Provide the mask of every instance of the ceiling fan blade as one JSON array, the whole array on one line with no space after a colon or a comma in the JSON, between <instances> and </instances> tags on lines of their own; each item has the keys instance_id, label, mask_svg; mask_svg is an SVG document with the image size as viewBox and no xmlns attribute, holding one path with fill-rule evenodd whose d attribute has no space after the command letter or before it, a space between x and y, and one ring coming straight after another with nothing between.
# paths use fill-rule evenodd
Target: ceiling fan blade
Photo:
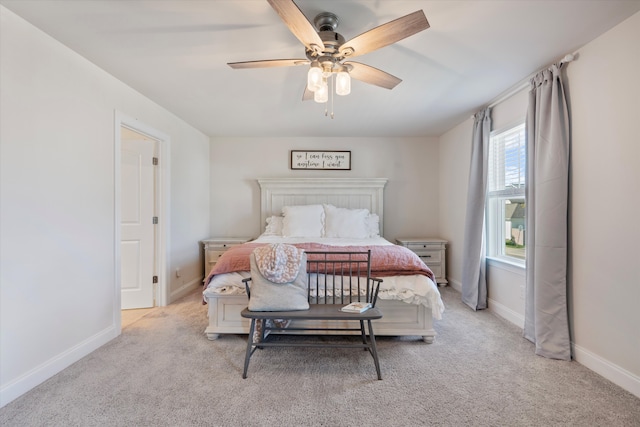
<instances>
[{"instance_id":1,"label":"ceiling fan blade","mask_svg":"<svg viewBox=\"0 0 640 427\"><path fill-rule=\"evenodd\" d=\"M410 14L374 28L347 41L339 48L339 52L346 57L354 57L368 53L399 41L426 29L430 26L422 10L419 10Z\"/></svg>"},{"instance_id":2,"label":"ceiling fan blade","mask_svg":"<svg viewBox=\"0 0 640 427\"><path fill-rule=\"evenodd\" d=\"M390 74L371 66L356 62L345 62L344 64L352 67L349 73L351 77L361 81L388 89L392 89L399 84L402 80Z\"/></svg>"},{"instance_id":3,"label":"ceiling fan blade","mask_svg":"<svg viewBox=\"0 0 640 427\"><path fill-rule=\"evenodd\" d=\"M314 93L308 89L306 85L303 93L302 100L303 101L313 100L314 98Z\"/></svg>"},{"instance_id":4,"label":"ceiling fan blade","mask_svg":"<svg viewBox=\"0 0 640 427\"><path fill-rule=\"evenodd\" d=\"M265 60L251 61L239 62L227 63L230 67L235 69L258 68L285 67L290 66L306 65L311 62L307 59L277 59L275 60Z\"/></svg>"},{"instance_id":5,"label":"ceiling fan blade","mask_svg":"<svg viewBox=\"0 0 640 427\"><path fill-rule=\"evenodd\" d=\"M308 49L315 50L324 48L323 42L312 23L306 17L298 7L292 0L267 0L271 7L275 10L291 31Z\"/></svg>"}]
</instances>

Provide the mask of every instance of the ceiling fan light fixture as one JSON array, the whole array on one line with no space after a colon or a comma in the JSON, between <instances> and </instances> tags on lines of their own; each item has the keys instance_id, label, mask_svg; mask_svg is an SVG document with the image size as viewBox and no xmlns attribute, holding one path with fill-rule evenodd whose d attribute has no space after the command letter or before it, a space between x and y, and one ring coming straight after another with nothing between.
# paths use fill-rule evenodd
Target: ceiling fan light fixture
<instances>
[{"instance_id":1,"label":"ceiling fan light fixture","mask_svg":"<svg viewBox=\"0 0 640 427\"><path fill-rule=\"evenodd\" d=\"M323 80L322 84L319 89L317 89L314 93L314 101L317 103L326 103L328 100L328 87L327 82Z\"/></svg>"},{"instance_id":2,"label":"ceiling fan light fixture","mask_svg":"<svg viewBox=\"0 0 640 427\"><path fill-rule=\"evenodd\" d=\"M323 83L323 73L322 69L317 61L313 61L309 69L307 77L307 87L309 91L315 92L320 89Z\"/></svg>"},{"instance_id":3,"label":"ceiling fan light fixture","mask_svg":"<svg viewBox=\"0 0 640 427\"><path fill-rule=\"evenodd\" d=\"M345 70L341 70L336 73L336 86L335 90L337 95L344 96L350 94L351 88L351 79L349 73Z\"/></svg>"},{"instance_id":4,"label":"ceiling fan light fixture","mask_svg":"<svg viewBox=\"0 0 640 427\"><path fill-rule=\"evenodd\" d=\"M419 10L371 29L347 41L336 31L339 21L337 16L330 12L320 12L312 23L293 0L268 0L269 4L280 17L296 38L304 45L306 59L275 59L227 63L233 68L256 68L285 67L310 64L307 76L307 83L302 100L310 99L313 92L315 102L328 104L331 97L331 119L333 115L334 94L342 96L350 94L351 86L351 74L357 80L388 89L392 89L401 82L399 78L373 67L357 62L345 61L353 57L360 56L398 42L428 28L429 24L423 11ZM328 107L325 107L325 115L328 115ZM331 88L327 87L330 81Z\"/></svg>"}]
</instances>

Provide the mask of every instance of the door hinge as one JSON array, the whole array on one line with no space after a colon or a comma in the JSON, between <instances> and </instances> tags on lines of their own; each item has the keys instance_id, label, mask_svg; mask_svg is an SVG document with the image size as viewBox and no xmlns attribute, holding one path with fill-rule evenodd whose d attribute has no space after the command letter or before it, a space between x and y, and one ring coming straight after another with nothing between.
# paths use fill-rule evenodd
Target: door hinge
<instances>
[{"instance_id":1,"label":"door hinge","mask_svg":"<svg viewBox=\"0 0 640 427\"><path fill-rule=\"evenodd\" d=\"M158 283L158 276L153 276L153 282L151 282L155 284Z\"/></svg>"},{"instance_id":2,"label":"door hinge","mask_svg":"<svg viewBox=\"0 0 640 427\"><path fill-rule=\"evenodd\" d=\"M154 224L158 224L158 217L156 216L154 216L152 220L153 225Z\"/></svg>"},{"instance_id":3,"label":"door hinge","mask_svg":"<svg viewBox=\"0 0 640 427\"><path fill-rule=\"evenodd\" d=\"M158 159L157 157L153 157L152 160L152 164L154 165L158 165Z\"/></svg>"}]
</instances>

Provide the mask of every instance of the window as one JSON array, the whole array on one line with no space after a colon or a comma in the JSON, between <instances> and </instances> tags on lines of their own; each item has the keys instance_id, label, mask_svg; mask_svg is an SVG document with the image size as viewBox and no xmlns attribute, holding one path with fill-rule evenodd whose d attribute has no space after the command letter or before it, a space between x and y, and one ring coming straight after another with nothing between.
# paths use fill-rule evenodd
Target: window
<instances>
[{"instance_id":1,"label":"window","mask_svg":"<svg viewBox=\"0 0 640 427\"><path fill-rule=\"evenodd\" d=\"M491 133L488 168L487 211L487 226L488 256L523 263L525 259L526 233L525 224L525 178L526 164L525 125L523 124L501 131Z\"/></svg>"}]
</instances>

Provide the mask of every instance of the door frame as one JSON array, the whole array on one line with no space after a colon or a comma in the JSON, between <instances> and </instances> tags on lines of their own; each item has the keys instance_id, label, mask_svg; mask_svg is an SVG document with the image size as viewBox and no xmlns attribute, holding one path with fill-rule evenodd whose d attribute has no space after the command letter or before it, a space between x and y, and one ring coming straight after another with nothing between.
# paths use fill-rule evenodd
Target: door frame
<instances>
[{"instance_id":1,"label":"door frame","mask_svg":"<svg viewBox=\"0 0 640 427\"><path fill-rule=\"evenodd\" d=\"M168 304L168 254L170 246L170 163L169 159L170 147L170 137L166 134L116 110L114 124L114 262L114 320L118 333L121 334L121 253L120 249L121 235L120 225L121 221L121 150L121 127L126 127L157 141L158 147L159 162L155 185L156 189L156 208L159 219L156 231L155 248L158 279L155 302L156 306L164 306Z\"/></svg>"}]
</instances>

